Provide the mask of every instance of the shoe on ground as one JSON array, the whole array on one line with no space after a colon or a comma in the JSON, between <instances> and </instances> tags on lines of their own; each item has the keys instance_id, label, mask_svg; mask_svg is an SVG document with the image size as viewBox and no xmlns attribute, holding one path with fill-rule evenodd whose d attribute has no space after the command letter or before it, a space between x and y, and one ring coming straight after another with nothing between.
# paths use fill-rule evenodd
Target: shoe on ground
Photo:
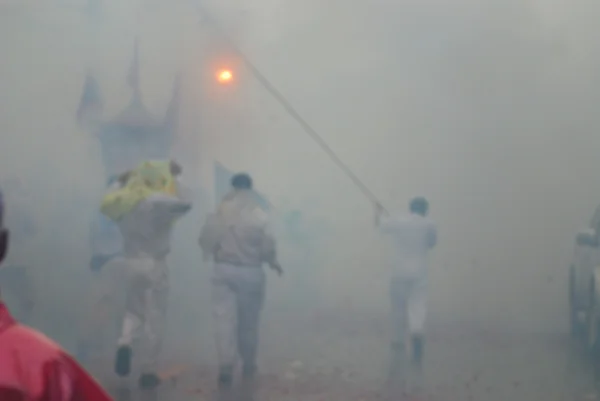
<instances>
[{"instance_id":1,"label":"shoe on ground","mask_svg":"<svg viewBox=\"0 0 600 401\"><path fill-rule=\"evenodd\" d=\"M220 389L228 389L232 387L233 385L233 367L224 367L219 370L218 384Z\"/></svg>"},{"instance_id":2,"label":"shoe on ground","mask_svg":"<svg viewBox=\"0 0 600 401\"><path fill-rule=\"evenodd\" d=\"M139 381L139 387L142 389L147 390L151 390L155 389L161 384L161 380L159 376L157 374L153 373L145 373L140 376Z\"/></svg>"},{"instance_id":3,"label":"shoe on ground","mask_svg":"<svg viewBox=\"0 0 600 401\"><path fill-rule=\"evenodd\" d=\"M115 360L115 373L121 377L126 377L130 375L131 369L132 350L130 346L120 346L117 350Z\"/></svg>"}]
</instances>

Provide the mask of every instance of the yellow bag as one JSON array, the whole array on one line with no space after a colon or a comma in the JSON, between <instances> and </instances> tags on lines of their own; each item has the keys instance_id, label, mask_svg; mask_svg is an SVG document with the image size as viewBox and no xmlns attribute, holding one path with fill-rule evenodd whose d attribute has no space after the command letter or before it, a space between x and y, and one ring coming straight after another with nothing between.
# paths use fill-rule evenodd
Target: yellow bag
<instances>
[{"instance_id":1,"label":"yellow bag","mask_svg":"<svg viewBox=\"0 0 600 401\"><path fill-rule=\"evenodd\" d=\"M130 212L142 201L155 193L163 193L171 195L176 195L177 191L176 181L171 172L169 161L146 161L130 172L126 184L122 187L105 195L100 208L101 212L112 220L117 221L121 220L124 216Z\"/></svg>"}]
</instances>

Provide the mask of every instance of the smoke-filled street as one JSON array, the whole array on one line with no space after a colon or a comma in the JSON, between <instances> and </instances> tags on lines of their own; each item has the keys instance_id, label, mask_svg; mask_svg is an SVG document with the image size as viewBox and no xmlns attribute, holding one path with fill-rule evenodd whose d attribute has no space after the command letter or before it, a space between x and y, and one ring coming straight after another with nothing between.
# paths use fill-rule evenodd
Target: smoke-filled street
<instances>
[{"instance_id":1,"label":"smoke-filled street","mask_svg":"<svg viewBox=\"0 0 600 401\"><path fill-rule=\"evenodd\" d=\"M577 234L587 228L592 250L598 250L598 228L589 223L600 200L598 177L600 65L599 2L564 0L402 0L390 1L252 0L0 0L0 180L10 241L0 280L1 299L15 316L51 338L76 357L120 401L150 399L184 401L217 399L219 316L213 296L220 246L203 246L200 233L209 215L232 193L252 190L262 230L275 240L263 263L267 275L253 271L260 285L255 305L262 303L256 388L235 381L233 399L261 401L402 401L395 378L389 378L392 336L390 282L398 267L398 243L382 236L381 216L418 216L421 277L427 284L423 400L432 401L598 401L589 359L569 335L569 274ZM105 264L127 251L99 252L96 229L99 217L116 226L149 196L127 200L127 210L107 211L106 192L126 189L136 165L160 158L163 195L178 196L180 214L166 225L160 246L149 246L163 284L160 311L165 327L164 347L154 347L164 380L157 394L138 390L140 352L133 351L133 374L122 380L113 372L117 337L111 332L83 359L79 346L118 319L97 314ZM248 183L236 188L232 181L243 172ZM115 279L107 289L115 291L122 283Z\"/></svg>"}]
</instances>

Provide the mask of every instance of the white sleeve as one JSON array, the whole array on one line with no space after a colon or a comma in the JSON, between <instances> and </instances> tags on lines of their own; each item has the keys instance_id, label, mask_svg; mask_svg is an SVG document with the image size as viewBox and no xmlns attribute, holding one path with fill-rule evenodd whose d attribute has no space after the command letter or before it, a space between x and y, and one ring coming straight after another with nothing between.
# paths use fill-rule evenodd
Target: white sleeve
<instances>
[{"instance_id":1,"label":"white sleeve","mask_svg":"<svg viewBox=\"0 0 600 401\"><path fill-rule=\"evenodd\" d=\"M146 199L145 202L151 207L153 212L158 216L164 216L165 219L173 219L178 218L186 214L191 208L191 203L170 195L159 193L155 193Z\"/></svg>"},{"instance_id":2,"label":"white sleeve","mask_svg":"<svg viewBox=\"0 0 600 401\"><path fill-rule=\"evenodd\" d=\"M225 226L219 216L215 213L210 213L207 217L206 221L201 230L198 242L204 254L205 258L210 257L224 234L225 230Z\"/></svg>"},{"instance_id":3,"label":"white sleeve","mask_svg":"<svg viewBox=\"0 0 600 401\"><path fill-rule=\"evenodd\" d=\"M193 192L191 188L180 178L182 177L177 177L176 180L177 187L178 197L181 201L192 203L193 197Z\"/></svg>"},{"instance_id":4,"label":"white sleeve","mask_svg":"<svg viewBox=\"0 0 600 401\"><path fill-rule=\"evenodd\" d=\"M428 233L428 242L429 248L434 248L437 244L437 229L436 225L432 223L429 228Z\"/></svg>"},{"instance_id":5,"label":"white sleeve","mask_svg":"<svg viewBox=\"0 0 600 401\"><path fill-rule=\"evenodd\" d=\"M277 263L277 250L276 241L273 233L271 224L268 221L263 227L263 237L261 243L261 256L262 260L272 266Z\"/></svg>"}]
</instances>

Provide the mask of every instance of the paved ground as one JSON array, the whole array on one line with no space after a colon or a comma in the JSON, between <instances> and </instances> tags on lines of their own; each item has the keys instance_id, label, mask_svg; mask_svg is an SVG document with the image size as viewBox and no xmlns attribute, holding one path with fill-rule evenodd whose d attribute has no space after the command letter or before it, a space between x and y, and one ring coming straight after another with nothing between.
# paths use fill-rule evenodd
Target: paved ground
<instances>
[{"instance_id":1,"label":"paved ground","mask_svg":"<svg viewBox=\"0 0 600 401\"><path fill-rule=\"evenodd\" d=\"M430 329L426 359L426 400L452 401L541 400L548 401L595 400L594 390L589 365L573 345L567 335L562 333L537 334L489 330L474 324L460 324L446 323ZM310 328L304 323L303 331L314 330L311 336L284 336L282 331L265 333L261 365L262 373L257 384L254 399L258 401L299 401L348 401L399 400L402 396L391 394L385 382L388 361L385 322L372 319L361 326L357 320L316 319ZM109 364L96 371L119 401L135 401L154 397L160 400L217 400L215 381L215 366L211 363L204 364L191 361L191 367L177 379L167 382L158 394L143 394L138 391L129 392L134 382L120 381L106 374ZM280 330L291 330L291 326L280 326ZM280 339L278 345L274 340L277 335ZM299 358L291 358L294 352ZM240 390L247 396L248 391Z\"/></svg>"}]
</instances>

